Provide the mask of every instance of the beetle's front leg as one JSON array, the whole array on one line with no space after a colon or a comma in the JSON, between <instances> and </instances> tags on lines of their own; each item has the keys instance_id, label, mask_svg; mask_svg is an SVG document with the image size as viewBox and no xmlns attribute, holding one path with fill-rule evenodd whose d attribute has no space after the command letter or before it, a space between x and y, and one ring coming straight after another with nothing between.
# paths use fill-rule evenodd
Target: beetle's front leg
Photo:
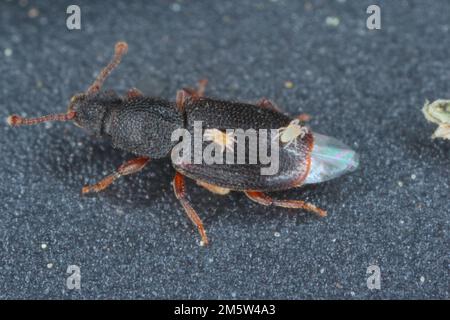
<instances>
[{"instance_id":1,"label":"beetle's front leg","mask_svg":"<svg viewBox=\"0 0 450 320\"><path fill-rule=\"evenodd\" d=\"M123 176L135 173L143 169L148 162L150 157L139 157L128 161L120 166L117 171L109 175L97 183L93 185L87 185L82 188L82 195L90 192L98 192L105 189L110 185L117 179L122 176Z\"/></svg>"},{"instance_id":2,"label":"beetle's front leg","mask_svg":"<svg viewBox=\"0 0 450 320\"><path fill-rule=\"evenodd\" d=\"M186 196L185 187L185 183L184 176L177 172L173 180L173 186L175 195L182 205L191 221L196 225L201 236L202 240L202 245L208 245L208 239L205 231L203 225L202 221L196 212L192 207L189 202Z\"/></svg>"},{"instance_id":3,"label":"beetle's front leg","mask_svg":"<svg viewBox=\"0 0 450 320\"><path fill-rule=\"evenodd\" d=\"M274 199L267 195L261 192L255 191L245 191L246 196L253 201L262 205L268 206L272 205L287 208L304 209L312 212L316 214L321 217L325 217L327 215L326 211L319 208L309 203L299 200L280 200Z\"/></svg>"}]
</instances>

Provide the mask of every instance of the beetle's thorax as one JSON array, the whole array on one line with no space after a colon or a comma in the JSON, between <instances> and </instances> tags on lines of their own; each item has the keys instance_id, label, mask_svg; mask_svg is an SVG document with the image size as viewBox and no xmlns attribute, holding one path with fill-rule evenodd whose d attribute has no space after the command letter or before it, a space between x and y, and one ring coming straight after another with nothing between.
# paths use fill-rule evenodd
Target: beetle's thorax
<instances>
[{"instance_id":1,"label":"beetle's thorax","mask_svg":"<svg viewBox=\"0 0 450 320\"><path fill-rule=\"evenodd\" d=\"M137 97L123 100L121 104L112 108L107 109L103 118L101 133L110 137L114 147L140 155L151 156L153 159L167 156L177 141L171 141L173 131L183 127L183 118L181 112L176 108L175 104L162 99L146 97Z\"/></svg>"}]
</instances>

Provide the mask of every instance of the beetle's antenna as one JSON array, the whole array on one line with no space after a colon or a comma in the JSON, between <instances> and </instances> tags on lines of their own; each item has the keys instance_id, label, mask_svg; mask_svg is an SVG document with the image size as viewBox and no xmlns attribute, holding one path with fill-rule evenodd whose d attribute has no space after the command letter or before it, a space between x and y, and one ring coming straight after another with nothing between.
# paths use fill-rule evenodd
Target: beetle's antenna
<instances>
[{"instance_id":1,"label":"beetle's antenna","mask_svg":"<svg viewBox=\"0 0 450 320\"><path fill-rule=\"evenodd\" d=\"M12 115L7 118L7 121L10 126L33 125L38 124L43 122L56 121L67 121L71 120L75 117L76 113L76 112L72 111L64 114L56 114L48 115L40 117L32 118L24 118L18 115Z\"/></svg>"},{"instance_id":2,"label":"beetle's antenna","mask_svg":"<svg viewBox=\"0 0 450 320\"><path fill-rule=\"evenodd\" d=\"M87 95L92 94L98 92L101 88L104 82L109 75L120 63L122 58L127 52L128 46L126 42L117 42L115 46L115 51L114 56L110 63L102 70L93 83L88 89L86 93Z\"/></svg>"}]
</instances>

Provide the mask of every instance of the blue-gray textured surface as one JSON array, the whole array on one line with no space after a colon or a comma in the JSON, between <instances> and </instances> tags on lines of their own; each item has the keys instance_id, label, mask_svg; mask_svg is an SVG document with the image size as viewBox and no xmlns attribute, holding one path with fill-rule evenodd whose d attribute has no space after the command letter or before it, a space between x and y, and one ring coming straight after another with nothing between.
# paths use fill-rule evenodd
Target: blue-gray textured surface
<instances>
[{"instance_id":1,"label":"blue-gray textured surface","mask_svg":"<svg viewBox=\"0 0 450 320\"><path fill-rule=\"evenodd\" d=\"M106 175L131 156L113 149L106 141L92 139L70 122L14 129L1 124L0 239L0 298L449 298L449 222L450 142L430 140L434 126L427 123L419 111L425 99L450 98L450 1L315 1L311 4L300 1L145 1L77 1L82 11L80 32L66 29L66 7L71 3L51 1L27 2L23 0L0 2L0 117L15 113L31 116L65 111L71 94L85 90L103 65L110 59L115 41L122 40L129 42L129 53L105 85L122 92L135 85L146 93L174 99L177 88L193 85L203 76L209 79L208 95L250 101L267 96L293 115L304 111L312 115L311 126L319 132L339 138L360 152L362 161L357 172L323 184L275 194L279 197L305 199L328 210L330 216L320 220L302 212L258 206L237 192L225 197L212 195L191 182L187 185L193 204L205 223L212 244L206 248L198 246L199 237L172 193L171 180L174 172L168 160L154 161L140 174L123 178L103 193L87 197L80 196L81 187ZM370 32L366 27L366 6L375 3L381 5L382 30ZM78 265L81 269L81 291L66 289L67 265ZM368 290L366 267L376 264L381 268L381 290Z\"/></svg>"}]
</instances>

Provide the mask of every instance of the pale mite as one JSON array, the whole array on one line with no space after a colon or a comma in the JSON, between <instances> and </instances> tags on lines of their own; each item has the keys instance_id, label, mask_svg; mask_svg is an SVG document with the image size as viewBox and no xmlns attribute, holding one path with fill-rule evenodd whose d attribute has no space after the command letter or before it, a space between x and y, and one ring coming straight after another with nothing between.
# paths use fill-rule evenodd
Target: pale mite
<instances>
[{"instance_id":1,"label":"pale mite","mask_svg":"<svg viewBox=\"0 0 450 320\"><path fill-rule=\"evenodd\" d=\"M299 119L295 119L291 121L287 127L282 127L278 129L278 132L274 139L280 138L281 143L285 144L285 148L289 146L297 137L303 138L308 131L309 130L305 127L300 125L300 120Z\"/></svg>"},{"instance_id":2,"label":"pale mite","mask_svg":"<svg viewBox=\"0 0 450 320\"><path fill-rule=\"evenodd\" d=\"M221 152L223 153L225 149L227 149L231 151L233 151L234 144L235 142L235 138L233 132L230 132L226 133L214 128L215 129L206 129L203 136L205 140L209 141L213 141L213 142L221 147Z\"/></svg>"}]
</instances>

